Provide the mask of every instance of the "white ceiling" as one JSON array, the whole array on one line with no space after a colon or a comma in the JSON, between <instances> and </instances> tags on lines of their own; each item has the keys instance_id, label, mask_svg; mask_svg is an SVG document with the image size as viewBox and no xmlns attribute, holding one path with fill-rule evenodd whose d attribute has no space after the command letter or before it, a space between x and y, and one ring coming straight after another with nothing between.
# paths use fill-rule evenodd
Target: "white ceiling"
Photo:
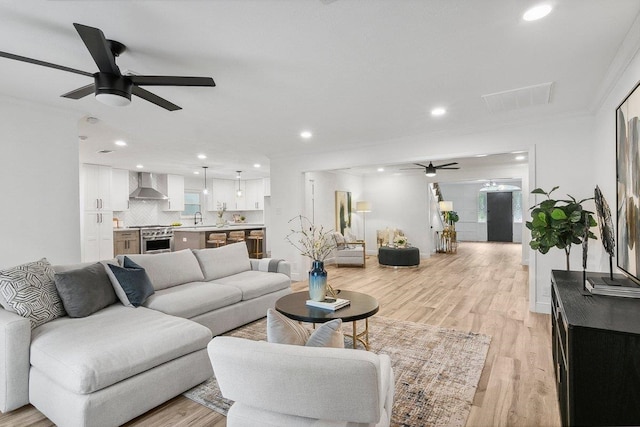
<instances>
[{"instance_id":1,"label":"white ceiling","mask_svg":"<svg viewBox=\"0 0 640 427\"><path fill-rule=\"evenodd\" d=\"M120 68L140 74L210 76L216 80L217 88L146 88L184 108L171 113L136 97L128 107L106 107L90 96L77 101L59 97L64 93L92 82L88 77L0 58L0 94L78 112L79 134L88 138L80 143L81 160L132 169L140 162L149 171L189 174L207 164L211 176L232 177L241 169L245 178L268 176L269 156L280 153L337 150L345 146L365 146L397 138L458 131L589 112L593 107L610 63L640 10L639 0L555 0L555 9L546 19L525 23L520 16L533 2L526 0L336 0L92 1L0 0L0 50L92 72L97 68L71 23L77 22L102 29L106 37L125 43L129 49L116 60ZM480 96L553 81L550 104L490 113ZM428 112L437 105L449 109L446 116L433 119ZM313 139L304 142L298 135L304 128L313 131ZM130 145L118 149L112 140L123 137ZM82 117L95 116L100 122L91 126ZM116 149L111 154L96 154L99 149ZM195 158L199 152L209 155L205 161ZM264 165L260 170L253 169L254 162Z\"/></svg>"}]
</instances>

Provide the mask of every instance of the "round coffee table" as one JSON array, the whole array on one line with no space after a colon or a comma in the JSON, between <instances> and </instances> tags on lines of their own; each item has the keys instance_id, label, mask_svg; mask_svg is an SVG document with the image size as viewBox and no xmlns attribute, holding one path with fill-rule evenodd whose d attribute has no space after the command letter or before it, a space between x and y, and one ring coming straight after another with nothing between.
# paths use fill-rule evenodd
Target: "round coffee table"
<instances>
[{"instance_id":1,"label":"round coffee table","mask_svg":"<svg viewBox=\"0 0 640 427\"><path fill-rule=\"evenodd\" d=\"M359 342L369 351L369 331L368 318L378 312L379 308L378 301L372 296L362 293L353 291L341 290L338 294L338 298L347 299L351 301L350 305L333 311L307 306L306 302L309 298L309 291L303 291L290 294L278 299L275 304L275 309L289 318L302 322L317 323L323 323L335 319L342 319L343 322L352 322L352 335L344 334L351 337L353 341L353 348L357 348L357 342ZM356 321L365 319L365 329L359 333L357 331Z\"/></svg>"}]
</instances>

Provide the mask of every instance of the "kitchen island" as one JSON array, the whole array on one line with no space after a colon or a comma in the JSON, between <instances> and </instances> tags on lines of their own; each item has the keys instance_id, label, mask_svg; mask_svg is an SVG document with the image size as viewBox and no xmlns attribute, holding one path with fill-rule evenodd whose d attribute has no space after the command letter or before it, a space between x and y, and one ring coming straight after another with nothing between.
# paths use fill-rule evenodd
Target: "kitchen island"
<instances>
[{"instance_id":1,"label":"kitchen island","mask_svg":"<svg viewBox=\"0 0 640 427\"><path fill-rule=\"evenodd\" d=\"M174 227L174 251L186 249L203 249L208 247L207 242L211 233L228 233L232 231L244 231L246 238L251 230L263 230L265 238L262 242L263 248L266 247L266 230L263 224L230 224L222 227L214 226L208 226Z\"/></svg>"}]
</instances>

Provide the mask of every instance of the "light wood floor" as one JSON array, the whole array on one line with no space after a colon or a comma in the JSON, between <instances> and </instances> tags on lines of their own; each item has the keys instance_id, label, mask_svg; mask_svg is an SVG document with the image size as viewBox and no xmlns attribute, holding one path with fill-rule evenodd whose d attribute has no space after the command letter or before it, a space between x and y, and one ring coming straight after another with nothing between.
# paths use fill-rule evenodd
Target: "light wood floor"
<instances>
[{"instance_id":1,"label":"light wood floor","mask_svg":"<svg viewBox=\"0 0 640 427\"><path fill-rule=\"evenodd\" d=\"M426 260L416 269L391 269L378 266L376 257L368 256L366 269L328 267L329 281L336 288L361 291L375 296L380 302L380 316L429 324L490 335L492 339L487 358L466 426L560 426L551 355L550 316L528 312L528 273L526 267L520 266L520 244L460 243L457 255L437 254ZM224 417L200 405L180 396L130 422L126 426L204 426L221 427L226 425ZM52 426L51 422L30 405L8 414L0 414L0 426ZM293 284L294 290L306 289L305 281Z\"/></svg>"}]
</instances>

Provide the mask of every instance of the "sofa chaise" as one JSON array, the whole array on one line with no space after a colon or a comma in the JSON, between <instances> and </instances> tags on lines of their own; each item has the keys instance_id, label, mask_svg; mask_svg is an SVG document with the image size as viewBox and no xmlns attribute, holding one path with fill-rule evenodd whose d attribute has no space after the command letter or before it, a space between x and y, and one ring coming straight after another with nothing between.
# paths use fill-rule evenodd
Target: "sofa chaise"
<instances>
[{"instance_id":1,"label":"sofa chaise","mask_svg":"<svg viewBox=\"0 0 640 427\"><path fill-rule=\"evenodd\" d=\"M211 377L212 371L206 348L212 337L262 317L278 298L291 292L289 263L282 261L248 259L247 245L243 242L214 249L192 250L150 255L131 255L130 259L146 271L155 292L140 307L132 308L116 302L85 317L77 318L62 316L33 328L30 320L6 309L0 310L0 411L6 412L31 403L58 426L117 426L136 417ZM87 263L69 266L54 266L57 274L89 267Z\"/></svg>"}]
</instances>

